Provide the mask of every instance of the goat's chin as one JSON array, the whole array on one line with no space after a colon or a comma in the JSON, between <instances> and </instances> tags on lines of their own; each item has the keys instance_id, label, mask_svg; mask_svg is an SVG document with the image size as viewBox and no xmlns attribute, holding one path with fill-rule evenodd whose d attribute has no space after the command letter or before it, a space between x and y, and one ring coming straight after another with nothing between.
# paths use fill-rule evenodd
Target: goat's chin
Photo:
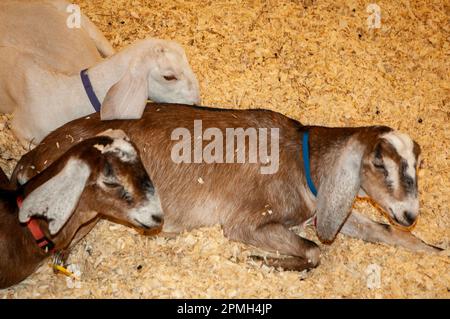
<instances>
[{"instance_id":1,"label":"goat's chin","mask_svg":"<svg viewBox=\"0 0 450 319\"><path fill-rule=\"evenodd\" d=\"M387 209L372 198L370 197L357 197L363 200L365 200L371 203L373 207L374 207L380 212L388 219L389 223L389 224L398 229L404 231L410 231L414 228L417 221L417 219L411 224L404 223L403 221L398 219L393 212L392 209L388 208Z\"/></svg>"},{"instance_id":2,"label":"goat's chin","mask_svg":"<svg viewBox=\"0 0 450 319\"><path fill-rule=\"evenodd\" d=\"M389 218L389 223L394 227L400 230L405 231L410 231L415 227L417 220L417 218L413 223L409 224L403 221L398 219L395 215L386 213L388 220Z\"/></svg>"},{"instance_id":3,"label":"goat's chin","mask_svg":"<svg viewBox=\"0 0 450 319\"><path fill-rule=\"evenodd\" d=\"M137 226L135 226L135 227L139 234L147 236L152 236L156 235L162 231L163 226L161 225L157 226L156 226L148 228L144 228Z\"/></svg>"}]
</instances>

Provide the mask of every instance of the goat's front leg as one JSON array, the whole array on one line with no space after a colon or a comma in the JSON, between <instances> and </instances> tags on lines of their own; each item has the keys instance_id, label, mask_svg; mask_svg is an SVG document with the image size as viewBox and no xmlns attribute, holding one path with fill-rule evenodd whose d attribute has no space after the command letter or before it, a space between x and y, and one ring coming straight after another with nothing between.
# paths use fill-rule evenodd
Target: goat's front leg
<instances>
[{"instance_id":1,"label":"goat's front leg","mask_svg":"<svg viewBox=\"0 0 450 319\"><path fill-rule=\"evenodd\" d=\"M72 240L68 249L72 249L75 245L89 233L97 223L99 220L99 218L97 217L92 220L81 226L77 231L75 235Z\"/></svg>"},{"instance_id":2,"label":"goat's front leg","mask_svg":"<svg viewBox=\"0 0 450 319\"><path fill-rule=\"evenodd\" d=\"M427 244L409 232L400 230L389 225L376 222L353 210L341 230L342 233L351 237L362 239L362 240L374 243L378 243L382 242L387 244L401 246L413 251L437 252L442 251L442 249Z\"/></svg>"},{"instance_id":3,"label":"goat's front leg","mask_svg":"<svg viewBox=\"0 0 450 319\"><path fill-rule=\"evenodd\" d=\"M283 225L279 223L270 223L254 228L243 225L237 227L231 228L224 227L225 236L232 240L238 241L272 252L288 256L284 258L267 257L262 260L269 266L280 267L286 270L290 270L301 271L307 269L314 268L319 264L320 256L320 248L313 242L298 236Z\"/></svg>"},{"instance_id":4,"label":"goat's front leg","mask_svg":"<svg viewBox=\"0 0 450 319\"><path fill-rule=\"evenodd\" d=\"M57 251L53 257L53 264L59 265L65 267L66 267L68 263L68 259L73 248L79 241L87 235L98 222L99 218L94 218L94 219L83 225L78 229L70 243L69 246L61 250Z\"/></svg>"}]
</instances>

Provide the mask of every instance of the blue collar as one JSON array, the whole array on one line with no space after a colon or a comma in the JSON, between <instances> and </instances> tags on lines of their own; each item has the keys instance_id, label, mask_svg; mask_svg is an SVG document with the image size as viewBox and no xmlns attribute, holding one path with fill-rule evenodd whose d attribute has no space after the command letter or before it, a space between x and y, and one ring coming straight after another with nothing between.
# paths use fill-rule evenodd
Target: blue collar
<instances>
[{"instance_id":1,"label":"blue collar","mask_svg":"<svg viewBox=\"0 0 450 319\"><path fill-rule=\"evenodd\" d=\"M92 105L96 112L100 112L101 104L96 95L93 89L91 82L87 73L87 69L83 69L80 73L81 80L83 84L86 93Z\"/></svg>"},{"instance_id":2,"label":"blue collar","mask_svg":"<svg viewBox=\"0 0 450 319\"><path fill-rule=\"evenodd\" d=\"M309 132L307 131L303 133L302 148L302 156L303 158L305 175L308 186L310 190L313 194L315 196L317 196L317 190L312 180L311 175L310 165L309 150L309 145L308 141L309 137Z\"/></svg>"}]
</instances>

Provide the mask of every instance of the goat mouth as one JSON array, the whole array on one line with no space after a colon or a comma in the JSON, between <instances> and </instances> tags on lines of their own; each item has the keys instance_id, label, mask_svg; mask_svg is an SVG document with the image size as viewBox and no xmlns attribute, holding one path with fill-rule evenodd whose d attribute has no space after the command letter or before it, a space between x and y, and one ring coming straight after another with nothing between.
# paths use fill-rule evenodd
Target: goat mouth
<instances>
[{"instance_id":1,"label":"goat mouth","mask_svg":"<svg viewBox=\"0 0 450 319\"><path fill-rule=\"evenodd\" d=\"M382 215L386 217L391 225L396 228L403 231L411 231L414 227L417 221L417 219L416 218L415 222L409 225L402 223L396 216L391 208L386 209L386 206L381 205L370 197L358 197L358 199L369 202L372 206L376 208Z\"/></svg>"},{"instance_id":2,"label":"goat mouth","mask_svg":"<svg viewBox=\"0 0 450 319\"><path fill-rule=\"evenodd\" d=\"M147 230L152 229L157 227L155 226L149 226L141 222L135 218L134 221L141 227Z\"/></svg>"},{"instance_id":3,"label":"goat mouth","mask_svg":"<svg viewBox=\"0 0 450 319\"><path fill-rule=\"evenodd\" d=\"M405 224L396 217L395 214L392 213L392 211L391 209L392 218L396 224L397 224L401 226L410 226Z\"/></svg>"},{"instance_id":4,"label":"goat mouth","mask_svg":"<svg viewBox=\"0 0 450 319\"><path fill-rule=\"evenodd\" d=\"M415 226L415 222L414 222L410 224L404 222L398 219L391 208L389 208L390 214L388 214L388 218L393 226L405 231L409 231Z\"/></svg>"},{"instance_id":5,"label":"goat mouth","mask_svg":"<svg viewBox=\"0 0 450 319\"><path fill-rule=\"evenodd\" d=\"M148 235L152 236L157 234L161 232L162 230L162 222L161 224L153 225L150 226L143 223L136 219L132 220L134 221L133 225L137 227L137 231L141 233L143 235Z\"/></svg>"}]
</instances>

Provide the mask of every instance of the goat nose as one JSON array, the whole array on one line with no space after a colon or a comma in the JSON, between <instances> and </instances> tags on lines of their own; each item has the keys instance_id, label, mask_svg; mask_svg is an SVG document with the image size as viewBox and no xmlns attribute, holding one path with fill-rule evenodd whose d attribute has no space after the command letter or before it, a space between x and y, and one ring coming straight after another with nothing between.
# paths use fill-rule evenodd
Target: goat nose
<instances>
[{"instance_id":1,"label":"goat nose","mask_svg":"<svg viewBox=\"0 0 450 319\"><path fill-rule=\"evenodd\" d=\"M404 217L406 221L407 221L409 225L412 225L414 222L416 218L414 213L413 213L409 211L405 211L404 213Z\"/></svg>"},{"instance_id":2,"label":"goat nose","mask_svg":"<svg viewBox=\"0 0 450 319\"><path fill-rule=\"evenodd\" d=\"M152 215L152 218L155 223L161 224L163 222L163 218L162 215Z\"/></svg>"}]
</instances>

